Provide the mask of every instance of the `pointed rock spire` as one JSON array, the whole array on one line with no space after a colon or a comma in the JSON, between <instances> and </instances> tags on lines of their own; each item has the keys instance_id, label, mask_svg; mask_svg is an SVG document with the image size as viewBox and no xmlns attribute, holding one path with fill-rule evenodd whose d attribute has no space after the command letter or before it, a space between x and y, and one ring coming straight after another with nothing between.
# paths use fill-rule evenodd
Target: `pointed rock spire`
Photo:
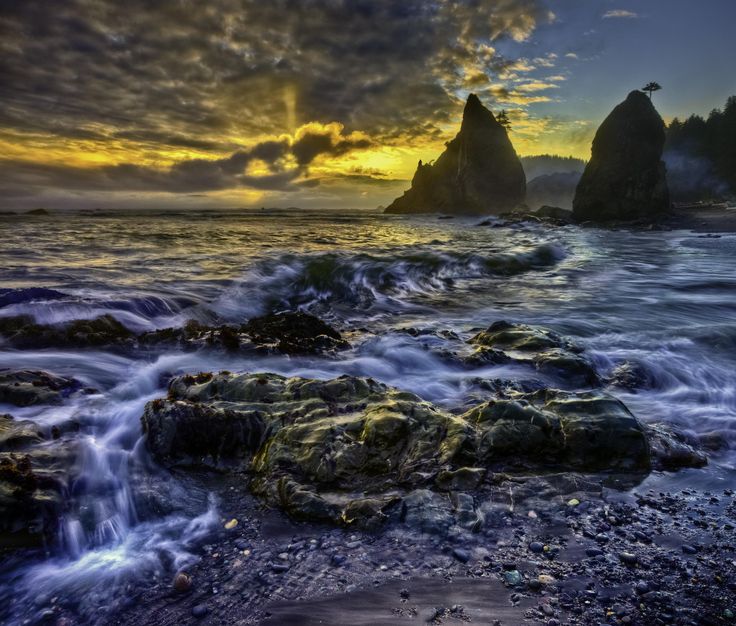
<instances>
[{"instance_id":1,"label":"pointed rock spire","mask_svg":"<svg viewBox=\"0 0 736 626\"><path fill-rule=\"evenodd\" d=\"M624 101L614 108L598 129L593 141L591 158L578 184L573 204L573 216L579 221L601 221L647 219L666 213L670 206L665 164L661 159L665 140L664 122L647 96L642 91L632 91Z\"/></svg>"},{"instance_id":2,"label":"pointed rock spire","mask_svg":"<svg viewBox=\"0 0 736 626\"><path fill-rule=\"evenodd\" d=\"M389 213L422 213L439 212L451 214L473 214L496 213L512 209L524 200L526 183L522 165L505 130L475 94L470 94L465 105L460 131L447 147L434 164L424 164L420 161L410 189L397 199L385 210Z\"/></svg>"}]
</instances>

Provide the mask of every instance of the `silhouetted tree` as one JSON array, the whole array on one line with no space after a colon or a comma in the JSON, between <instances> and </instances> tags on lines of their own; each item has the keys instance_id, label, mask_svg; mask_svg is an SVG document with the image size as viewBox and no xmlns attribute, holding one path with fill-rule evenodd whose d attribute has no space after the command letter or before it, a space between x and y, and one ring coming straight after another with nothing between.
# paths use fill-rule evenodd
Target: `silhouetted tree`
<instances>
[{"instance_id":1,"label":"silhouetted tree","mask_svg":"<svg viewBox=\"0 0 736 626\"><path fill-rule=\"evenodd\" d=\"M672 180L671 190L676 192L678 184L690 188L690 196L683 199L699 199L726 195L736 193L736 96L731 96L723 109L713 109L706 119L695 114L682 121L675 117L667 128L667 138L665 146L665 154L671 159L668 164L669 176ZM697 173L696 168L701 173L702 185L690 184ZM677 181L675 176L680 176L683 180ZM682 170L677 174L676 169Z\"/></svg>"},{"instance_id":2,"label":"silhouetted tree","mask_svg":"<svg viewBox=\"0 0 736 626\"><path fill-rule=\"evenodd\" d=\"M502 110L497 116L496 118L499 124L504 127L505 130L508 131L511 129L511 123L505 110Z\"/></svg>"},{"instance_id":3,"label":"silhouetted tree","mask_svg":"<svg viewBox=\"0 0 736 626\"><path fill-rule=\"evenodd\" d=\"M646 84L644 88L642 88L642 91L650 93L649 94L650 100L652 97L652 93L655 91L661 90L663 88L656 82L648 82L650 83Z\"/></svg>"}]
</instances>

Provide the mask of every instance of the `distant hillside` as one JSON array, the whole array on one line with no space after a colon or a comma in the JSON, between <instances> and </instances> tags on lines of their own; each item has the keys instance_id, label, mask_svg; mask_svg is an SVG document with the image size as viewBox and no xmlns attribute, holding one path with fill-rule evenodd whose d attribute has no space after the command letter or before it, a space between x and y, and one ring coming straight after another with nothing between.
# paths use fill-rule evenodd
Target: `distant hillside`
<instances>
[{"instance_id":1,"label":"distant hillside","mask_svg":"<svg viewBox=\"0 0 736 626\"><path fill-rule=\"evenodd\" d=\"M584 160L568 156L568 157L546 154L530 156L520 158L528 181L530 181L539 176L552 174L573 172L582 173L586 164Z\"/></svg>"}]
</instances>

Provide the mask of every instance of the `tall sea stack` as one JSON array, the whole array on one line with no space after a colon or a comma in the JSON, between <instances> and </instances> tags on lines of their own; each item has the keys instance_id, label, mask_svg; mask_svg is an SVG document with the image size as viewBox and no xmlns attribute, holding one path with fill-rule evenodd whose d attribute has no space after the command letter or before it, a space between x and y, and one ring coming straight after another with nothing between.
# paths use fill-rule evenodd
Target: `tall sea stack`
<instances>
[{"instance_id":1,"label":"tall sea stack","mask_svg":"<svg viewBox=\"0 0 736 626\"><path fill-rule=\"evenodd\" d=\"M525 200L526 184L523 168L504 127L497 121L491 112L483 106L476 95L471 94L466 102L460 131L434 163L423 164L420 160L409 190L390 204L386 213L417 213L476 214L498 213L510 210Z\"/></svg>"},{"instance_id":2,"label":"tall sea stack","mask_svg":"<svg viewBox=\"0 0 736 626\"><path fill-rule=\"evenodd\" d=\"M615 107L599 128L593 141L591 158L577 187L573 205L573 217L579 221L595 221L630 220L656 218L667 212L670 206L665 164L661 159L665 140L665 127L662 119L647 96L642 91L632 91L624 102Z\"/></svg>"}]
</instances>

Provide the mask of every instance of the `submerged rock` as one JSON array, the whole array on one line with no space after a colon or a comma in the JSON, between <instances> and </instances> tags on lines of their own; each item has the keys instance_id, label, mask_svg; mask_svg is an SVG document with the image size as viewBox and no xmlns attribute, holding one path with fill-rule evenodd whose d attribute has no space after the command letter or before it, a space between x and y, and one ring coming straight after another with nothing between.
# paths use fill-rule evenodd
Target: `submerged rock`
<instances>
[{"instance_id":1,"label":"submerged rock","mask_svg":"<svg viewBox=\"0 0 736 626\"><path fill-rule=\"evenodd\" d=\"M26 370L0 370L0 402L22 407L41 404L58 404L71 394L81 389L83 385L74 379L57 376L44 371Z\"/></svg>"},{"instance_id":2,"label":"submerged rock","mask_svg":"<svg viewBox=\"0 0 736 626\"><path fill-rule=\"evenodd\" d=\"M600 392L577 393L546 389L530 393L509 393L509 397L480 404L462 415L453 415L415 396L368 379L346 376L324 381L268 374L232 374L228 372L173 378L168 397L147 403L142 419L147 445L153 456L165 465L243 471L251 475L250 490L297 519L372 526L392 516L408 520L428 515L433 518L419 525L445 525L430 515L434 498L421 492L449 491L453 494L480 489L492 473L537 470L646 473L653 462L646 430L619 400ZM483 521L469 499L453 495L453 521L471 530ZM560 344L553 334L539 333L536 345Z\"/></svg>"},{"instance_id":3,"label":"submerged rock","mask_svg":"<svg viewBox=\"0 0 736 626\"><path fill-rule=\"evenodd\" d=\"M105 315L89 320L74 320L56 325L37 324L31 316L23 316L0 318L0 334L12 347L24 349L39 349L52 347L79 348L99 348L126 352L160 346L174 347L186 350L196 350L204 348L221 348L228 351L251 350L278 352L288 354L316 354L349 348L349 343L332 327L313 315L301 312L286 312L254 318L242 325L229 325L209 326L193 320L188 321L183 327L159 329L137 335L128 329L111 315Z\"/></svg>"},{"instance_id":4,"label":"submerged rock","mask_svg":"<svg viewBox=\"0 0 736 626\"><path fill-rule=\"evenodd\" d=\"M107 314L93 319L74 320L56 325L37 324L31 316L21 316L0 318L0 334L14 347L24 349L38 349L50 347L68 347L73 348L96 347L130 347L134 345L135 335L111 315Z\"/></svg>"},{"instance_id":5,"label":"submerged rock","mask_svg":"<svg viewBox=\"0 0 736 626\"><path fill-rule=\"evenodd\" d=\"M560 380L570 387L585 386L594 386L600 381L592 363L582 355L583 349L573 342L546 328L512 323L505 321L498 321L469 339L468 343L476 347L475 353L467 360L472 363L486 362L495 363L514 362L532 365L538 372Z\"/></svg>"},{"instance_id":6,"label":"submerged rock","mask_svg":"<svg viewBox=\"0 0 736 626\"><path fill-rule=\"evenodd\" d=\"M70 472L76 457L75 443L65 440L52 441L45 438L40 428L31 422L14 420L10 415L2 415L0 419L0 547L13 547L25 545L37 545L56 535L58 520L67 503L67 490Z\"/></svg>"},{"instance_id":7,"label":"submerged rock","mask_svg":"<svg viewBox=\"0 0 736 626\"><path fill-rule=\"evenodd\" d=\"M593 141L591 157L578 184L573 203L573 214L576 220L601 222L617 220L636 220L657 218L669 210L670 204L666 178L666 170L662 155L665 139L664 122L655 109L650 99L641 91L632 91L624 102L618 105L600 126Z\"/></svg>"},{"instance_id":8,"label":"submerged rock","mask_svg":"<svg viewBox=\"0 0 736 626\"><path fill-rule=\"evenodd\" d=\"M424 164L420 161L409 190L390 204L386 209L386 213L422 213L475 214L497 213L507 211L524 201L526 186L523 168L504 127L498 122L490 111L483 106L477 96L471 94L466 102L460 131L434 163Z\"/></svg>"},{"instance_id":9,"label":"submerged rock","mask_svg":"<svg viewBox=\"0 0 736 626\"><path fill-rule=\"evenodd\" d=\"M311 353L318 353L345 349L350 347L347 341L343 339L339 332L315 316L302 312L286 312L254 318L241 327L241 331L248 335L252 341L260 347L271 348L279 352L288 354Z\"/></svg>"}]
</instances>

